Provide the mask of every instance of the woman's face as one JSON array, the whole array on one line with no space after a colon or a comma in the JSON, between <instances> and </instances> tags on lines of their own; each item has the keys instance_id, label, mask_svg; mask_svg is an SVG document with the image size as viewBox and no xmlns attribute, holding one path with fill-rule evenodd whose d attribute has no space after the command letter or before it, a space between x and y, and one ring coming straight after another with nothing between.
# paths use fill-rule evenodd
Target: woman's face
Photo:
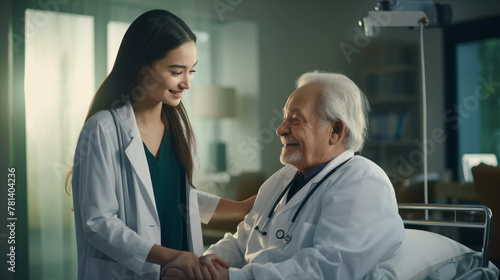
<instances>
[{"instance_id":1,"label":"woman's face","mask_svg":"<svg viewBox=\"0 0 500 280\"><path fill-rule=\"evenodd\" d=\"M194 41L189 41L174 49L170 50L166 56L156 61L150 66L143 67L141 70L142 81L142 87L147 91L147 98L151 101L164 103L170 106L177 106L180 102L183 95L191 86L195 70L193 69L197 63L197 59L196 46Z\"/></svg>"}]
</instances>

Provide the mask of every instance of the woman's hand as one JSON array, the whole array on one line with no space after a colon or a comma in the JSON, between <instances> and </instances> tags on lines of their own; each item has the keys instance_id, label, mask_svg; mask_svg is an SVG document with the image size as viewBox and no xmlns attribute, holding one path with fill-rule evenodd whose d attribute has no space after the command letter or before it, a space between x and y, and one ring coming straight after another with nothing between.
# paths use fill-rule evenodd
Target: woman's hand
<instances>
[{"instance_id":1,"label":"woman's hand","mask_svg":"<svg viewBox=\"0 0 500 280\"><path fill-rule=\"evenodd\" d=\"M175 267L172 267L168 265L167 265L163 267L161 271L161 279L164 280L189 280L188 276L180 269Z\"/></svg>"},{"instance_id":2,"label":"woman's hand","mask_svg":"<svg viewBox=\"0 0 500 280\"><path fill-rule=\"evenodd\" d=\"M211 254L199 258L201 275L202 275L202 279L209 280L223 280L228 279L227 263L215 254ZM162 280L181 280L198 279L189 277L181 268L175 266L178 264L173 261L162 268L161 274Z\"/></svg>"},{"instance_id":3,"label":"woman's hand","mask_svg":"<svg viewBox=\"0 0 500 280\"><path fill-rule=\"evenodd\" d=\"M162 279L189 279L200 280L204 279L198 256L196 254L189 252L181 252L175 259L168 263L164 266L161 272Z\"/></svg>"}]
</instances>

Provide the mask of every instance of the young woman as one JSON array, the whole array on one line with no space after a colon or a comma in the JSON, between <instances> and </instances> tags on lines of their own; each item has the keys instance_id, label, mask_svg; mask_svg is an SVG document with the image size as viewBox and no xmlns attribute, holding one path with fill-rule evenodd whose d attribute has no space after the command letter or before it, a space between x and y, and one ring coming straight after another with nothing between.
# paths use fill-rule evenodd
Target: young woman
<instances>
[{"instance_id":1,"label":"young woman","mask_svg":"<svg viewBox=\"0 0 500 280\"><path fill-rule=\"evenodd\" d=\"M193 131L182 103L181 98L190 87L197 62L195 45L196 37L183 21L168 11L154 9L139 16L128 29L123 39L112 71L101 85L93 99L77 144L73 166L72 187L73 191L78 257L78 279L159 279L160 266L175 261L189 277L199 279L205 277L210 273L210 269L200 265L197 255L203 254L200 221L207 222L214 212L237 212L245 215L252 207L254 198L241 202L225 200L196 190L192 187L193 167ZM225 265L224 261L215 258L219 264Z\"/></svg>"}]
</instances>

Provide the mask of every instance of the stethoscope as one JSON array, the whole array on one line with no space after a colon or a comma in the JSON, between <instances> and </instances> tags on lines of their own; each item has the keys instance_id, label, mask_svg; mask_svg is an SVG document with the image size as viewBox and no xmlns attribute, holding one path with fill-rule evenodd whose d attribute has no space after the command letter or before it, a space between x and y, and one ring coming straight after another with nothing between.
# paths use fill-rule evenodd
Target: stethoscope
<instances>
[{"instance_id":1,"label":"stethoscope","mask_svg":"<svg viewBox=\"0 0 500 280\"><path fill-rule=\"evenodd\" d=\"M276 233L276 238L282 239L285 244L287 244L292 240L292 236L289 232L295 221L298 215L305 204L311 196L320 185L331 175L335 172L342 166L349 161L353 157L351 157L337 166L333 169L321 179L307 195L301 203L297 210L292 218L291 223L286 232L282 229L279 229ZM267 233L264 229L269 221L272 217L276 211L276 207L283 197L288 191L292 185L296 178L300 174L301 173L297 172L294 177L287 186L281 193L275 202L268 215L261 229L257 224L254 229L263 235L267 235Z\"/></svg>"}]
</instances>

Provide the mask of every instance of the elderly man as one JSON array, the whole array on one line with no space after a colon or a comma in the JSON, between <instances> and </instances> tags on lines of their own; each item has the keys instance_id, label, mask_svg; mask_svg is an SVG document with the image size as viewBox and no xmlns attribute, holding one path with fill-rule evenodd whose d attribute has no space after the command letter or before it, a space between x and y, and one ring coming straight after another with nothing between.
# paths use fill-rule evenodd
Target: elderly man
<instances>
[{"instance_id":1,"label":"elderly man","mask_svg":"<svg viewBox=\"0 0 500 280\"><path fill-rule=\"evenodd\" d=\"M230 265L228 270L218 268L216 278L229 279L374 279L382 277L383 272L378 270L377 263L394 255L403 240L404 228L399 216L394 192L390 181L382 169L371 161L354 153L362 148L366 132L366 112L368 105L364 96L351 80L340 74L312 72L302 75L297 82L297 89L290 95L283 110L284 120L277 130L283 144L280 160L285 166L268 179L261 187L253 208L238 228L234 235L227 233L224 238L209 248L206 254L217 254ZM210 260L210 255L202 263Z\"/></svg>"}]
</instances>

